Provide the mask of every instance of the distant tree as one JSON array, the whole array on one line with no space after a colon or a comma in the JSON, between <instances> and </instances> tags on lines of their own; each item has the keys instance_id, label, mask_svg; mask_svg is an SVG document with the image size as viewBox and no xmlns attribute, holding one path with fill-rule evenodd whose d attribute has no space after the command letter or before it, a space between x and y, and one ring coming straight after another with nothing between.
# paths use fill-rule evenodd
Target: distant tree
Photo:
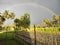
<instances>
[{"instance_id":1,"label":"distant tree","mask_svg":"<svg viewBox=\"0 0 60 45\"><path fill-rule=\"evenodd\" d=\"M9 16L10 16L11 19L14 19L15 15L12 11Z\"/></svg>"},{"instance_id":2,"label":"distant tree","mask_svg":"<svg viewBox=\"0 0 60 45\"><path fill-rule=\"evenodd\" d=\"M6 9L3 13L3 17L9 19L10 17L9 18L9 13Z\"/></svg>"},{"instance_id":3,"label":"distant tree","mask_svg":"<svg viewBox=\"0 0 60 45\"><path fill-rule=\"evenodd\" d=\"M21 21L19 19L15 19L14 21L16 28L20 27L21 25Z\"/></svg>"},{"instance_id":4,"label":"distant tree","mask_svg":"<svg viewBox=\"0 0 60 45\"><path fill-rule=\"evenodd\" d=\"M30 14L26 13L24 15L23 26L24 28L28 28L30 25Z\"/></svg>"},{"instance_id":5,"label":"distant tree","mask_svg":"<svg viewBox=\"0 0 60 45\"><path fill-rule=\"evenodd\" d=\"M44 23L45 21L45 24L49 27L59 27L60 21L60 16L56 15L53 15L52 18L52 20L48 20L48 19L43 20Z\"/></svg>"},{"instance_id":6,"label":"distant tree","mask_svg":"<svg viewBox=\"0 0 60 45\"><path fill-rule=\"evenodd\" d=\"M0 13L0 27L2 27L2 26L6 20L7 19L12 18L10 19L14 19L15 15L14 13L11 13L6 10L2 13Z\"/></svg>"},{"instance_id":7,"label":"distant tree","mask_svg":"<svg viewBox=\"0 0 60 45\"><path fill-rule=\"evenodd\" d=\"M58 19L57 15L53 15L52 17L53 21L53 25L56 27L58 24Z\"/></svg>"},{"instance_id":8,"label":"distant tree","mask_svg":"<svg viewBox=\"0 0 60 45\"><path fill-rule=\"evenodd\" d=\"M45 24L49 27L52 26L51 20L50 22L48 19L46 19L42 21L46 23Z\"/></svg>"},{"instance_id":9,"label":"distant tree","mask_svg":"<svg viewBox=\"0 0 60 45\"><path fill-rule=\"evenodd\" d=\"M60 17L59 15L58 24L60 27Z\"/></svg>"},{"instance_id":10,"label":"distant tree","mask_svg":"<svg viewBox=\"0 0 60 45\"><path fill-rule=\"evenodd\" d=\"M30 14L26 13L25 12L24 16L21 16L20 19L15 19L14 22L16 26L20 28L21 27L28 28L30 25Z\"/></svg>"},{"instance_id":11,"label":"distant tree","mask_svg":"<svg viewBox=\"0 0 60 45\"><path fill-rule=\"evenodd\" d=\"M2 28L2 26L5 20L5 18L0 15L0 31Z\"/></svg>"}]
</instances>

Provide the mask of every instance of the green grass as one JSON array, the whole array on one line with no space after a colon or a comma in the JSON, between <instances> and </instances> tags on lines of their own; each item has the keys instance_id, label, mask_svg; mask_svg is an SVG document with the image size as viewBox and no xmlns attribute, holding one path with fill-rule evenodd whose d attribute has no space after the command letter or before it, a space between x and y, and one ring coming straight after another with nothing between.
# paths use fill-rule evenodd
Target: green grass
<instances>
[{"instance_id":1,"label":"green grass","mask_svg":"<svg viewBox=\"0 0 60 45\"><path fill-rule=\"evenodd\" d=\"M19 43L17 41L13 40L14 36L14 31L12 31L4 32L0 31L0 44L3 45L19 45Z\"/></svg>"},{"instance_id":2,"label":"green grass","mask_svg":"<svg viewBox=\"0 0 60 45\"><path fill-rule=\"evenodd\" d=\"M19 45L19 43L17 41L13 40L3 40L5 41L1 41L0 44L3 45Z\"/></svg>"},{"instance_id":3,"label":"green grass","mask_svg":"<svg viewBox=\"0 0 60 45\"><path fill-rule=\"evenodd\" d=\"M7 39L12 39L14 35L14 33L12 32L2 32L4 33L0 33L0 40Z\"/></svg>"},{"instance_id":4,"label":"green grass","mask_svg":"<svg viewBox=\"0 0 60 45\"><path fill-rule=\"evenodd\" d=\"M20 39L15 37L15 31L7 31L8 32L4 31L0 31L0 44L3 45L23 45L23 43L24 41ZM17 32L21 32L22 31L17 31L16 29ZM27 45L26 42L25 44Z\"/></svg>"},{"instance_id":5,"label":"green grass","mask_svg":"<svg viewBox=\"0 0 60 45\"><path fill-rule=\"evenodd\" d=\"M54 33L59 32L60 34L60 27L49 27L51 28L45 27L47 28L35 28L36 32L42 32L46 33L44 32L49 33ZM34 32L34 28L30 28L31 29L27 31L29 32Z\"/></svg>"},{"instance_id":6,"label":"green grass","mask_svg":"<svg viewBox=\"0 0 60 45\"><path fill-rule=\"evenodd\" d=\"M26 31L25 30L7 31L7 32L5 31L5 32L0 32L0 40L4 40L7 39L7 41L4 43L4 45L18 45L18 43L20 44L21 43L21 45L22 45L22 43L24 43L23 40L22 40L14 36L15 35L14 32L20 33L19 34L23 34L23 35L30 35L31 38L35 35L33 33L34 32L34 28L31 28L30 30L29 29ZM51 35L51 36L54 36L55 34L58 34L55 36L60 35L60 30L59 29L60 29L60 27L54 27L54 28L53 27L48 28L47 26L46 28L36 28L36 30L35 30L37 34L37 37L40 37L38 38L38 42L39 40L42 37L43 39L46 39L43 37L42 36L39 36L43 34L45 37L47 37L47 39L49 38L47 36L46 34ZM8 40L8 39L12 39L15 38L16 40ZM28 45L25 43L25 45ZM16 42L16 41L18 41ZM41 41L41 40L40 40ZM18 42L18 43L17 42Z\"/></svg>"}]
</instances>

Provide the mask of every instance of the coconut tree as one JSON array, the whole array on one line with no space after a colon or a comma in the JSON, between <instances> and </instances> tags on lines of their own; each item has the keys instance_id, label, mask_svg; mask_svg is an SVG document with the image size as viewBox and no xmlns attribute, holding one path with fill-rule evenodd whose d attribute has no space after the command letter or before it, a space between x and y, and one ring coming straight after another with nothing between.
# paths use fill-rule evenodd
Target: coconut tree
<instances>
[{"instance_id":1,"label":"coconut tree","mask_svg":"<svg viewBox=\"0 0 60 45\"><path fill-rule=\"evenodd\" d=\"M21 27L28 28L30 25L30 15L23 14L25 15L23 16L21 16L20 19L15 19L14 22L15 23L17 27Z\"/></svg>"},{"instance_id":2,"label":"coconut tree","mask_svg":"<svg viewBox=\"0 0 60 45\"><path fill-rule=\"evenodd\" d=\"M0 15L0 29L2 29L2 26L5 20L5 18Z\"/></svg>"},{"instance_id":3,"label":"coconut tree","mask_svg":"<svg viewBox=\"0 0 60 45\"><path fill-rule=\"evenodd\" d=\"M10 19L14 19L15 15L15 14L11 12L11 13L6 10L4 12L0 14L0 26L2 26L6 20L7 19L12 18Z\"/></svg>"},{"instance_id":4,"label":"coconut tree","mask_svg":"<svg viewBox=\"0 0 60 45\"><path fill-rule=\"evenodd\" d=\"M57 27L59 27L60 23L60 16L56 15L54 17L56 18L52 18L55 20L53 20L53 24Z\"/></svg>"},{"instance_id":5,"label":"coconut tree","mask_svg":"<svg viewBox=\"0 0 60 45\"><path fill-rule=\"evenodd\" d=\"M22 16L18 19L21 21L25 20L24 19L24 16Z\"/></svg>"},{"instance_id":6,"label":"coconut tree","mask_svg":"<svg viewBox=\"0 0 60 45\"><path fill-rule=\"evenodd\" d=\"M59 26L60 24L60 15L58 20L59 22Z\"/></svg>"},{"instance_id":7,"label":"coconut tree","mask_svg":"<svg viewBox=\"0 0 60 45\"><path fill-rule=\"evenodd\" d=\"M28 28L30 25L30 14L26 13L24 15L23 27Z\"/></svg>"},{"instance_id":8,"label":"coconut tree","mask_svg":"<svg viewBox=\"0 0 60 45\"><path fill-rule=\"evenodd\" d=\"M52 25L51 21L50 21L47 19L46 19L42 21L46 23L45 24L49 27L53 26Z\"/></svg>"},{"instance_id":9,"label":"coconut tree","mask_svg":"<svg viewBox=\"0 0 60 45\"><path fill-rule=\"evenodd\" d=\"M9 13L6 9L3 13L3 17L9 19L10 17L9 18Z\"/></svg>"},{"instance_id":10,"label":"coconut tree","mask_svg":"<svg viewBox=\"0 0 60 45\"><path fill-rule=\"evenodd\" d=\"M12 11L9 16L10 16L11 19L14 19L15 15Z\"/></svg>"},{"instance_id":11,"label":"coconut tree","mask_svg":"<svg viewBox=\"0 0 60 45\"><path fill-rule=\"evenodd\" d=\"M53 21L53 25L57 26L58 24L58 16L57 15L53 15L52 17Z\"/></svg>"},{"instance_id":12,"label":"coconut tree","mask_svg":"<svg viewBox=\"0 0 60 45\"><path fill-rule=\"evenodd\" d=\"M30 21L30 14L26 13L25 12L24 17L25 19L29 19Z\"/></svg>"},{"instance_id":13,"label":"coconut tree","mask_svg":"<svg viewBox=\"0 0 60 45\"><path fill-rule=\"evenodd\" d=\"M15 15L14 12L10 12L6 10L3 12L3 17L9 19L9 18L14 19Z\"/></svg>"},{"instance_id":14,"label":"coconut tree","mask_svg":"<svg viewBox=\"0 0 60 45\"><path fill-rule=\"evenodd\" d=\"M53 27L51 26L55 27L59 27L60 21L60 16L56 15L53 15L52 18L52 20L48 20L48 19L43 20L46 24L48 26Z\"/></svg>"},{"instance_id":15,"label":"coconut tree","mask_svg":"<svg viewBox=\"0 0 60 45\"><path fill-rule=\"evenodd\" d=\"M20 28L21 24L22 25L20 20L18 19L16 19L14 20L15 28L16 29Z\"/></svg>"}]
</instances>

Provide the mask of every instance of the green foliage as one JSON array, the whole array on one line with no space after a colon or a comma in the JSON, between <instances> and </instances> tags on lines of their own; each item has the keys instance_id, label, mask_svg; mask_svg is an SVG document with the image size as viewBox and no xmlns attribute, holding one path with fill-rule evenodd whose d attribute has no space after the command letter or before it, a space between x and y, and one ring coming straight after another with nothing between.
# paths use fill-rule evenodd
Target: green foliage
<instances>
[{"instance_id":1,"label":"green foliage","mask_svg":"<svg viewBox=\"0 0 60 45\"><path fill-rule=\"evenodd\" d=\"M2 27L0 25L0 30L2 30Z\"/></svg>"},{"instance_id":2,"label":"green foliage","mask_svg":"<svg viewBox=\"0 0 60 45\"><path fill-rule=\"evenodd\" d=\"M4 22L6 19L5 18L1 16L0 19L1 22Z\"/></svg>"},{"instance_id":3,"label":"green foliage","mask_svg":"<svg viewBox=\"0 0 60 45\"><path fill-rule=\"evenodd\" d=\"M26 13L24 15L23 26L24 27L26 28L30 26L30 14Z\"/></svg>"},{"instance_id":4,"label":"green foliage","mask_svg":"<svg viewBox=\"0 0 60 45\"><path fill-rule=\"evenodd\" d=\"M13 19L14 19L15 15L12 11L10 14L10 18Z\"/></svg>"},{"instance_id":5,"label":"green foliage","mask_svg":"<svg viewBox=\"0 0 60 45\"><path fill-rule=\"evenodd\" d=\"M4 22L6 19L0 15L0 30L2 30L2 26Z\"/></svg>"},{"instance_id":6,"label":"green foliage","mask_svg":"<svg viewBox=\"0 0 60 45\"><path fill-rule=\"evenodd\" d=\"M48 27L52 26L52 22L50 20L46 19L44 20L43 20Z\"/></svg>"},{"instance_id":7,"label":"green foliage","mask_svg":"<svg viewBox=\"0 0 60 45\"><path fill-rule=\"evenodd\" d=\"M60 15L58 20L59 26L60 24Z\"/></svg>"},{"instance_id":8,"label":"green foliage","mask_svg":"<svg viewBox=\"0 0 60 45\"><path fill-rule=\"evenodd\" d=\"M21 26L25 28L28 28L30 25L30 15L27 13L25 13L23 17L22 15L20 19L15 19L14 22L16 25L17 26L19 26L17 27Z\"/></svg>"},{"instance_id":9,"label":"green foliage","mask_svg":"<svg viewBox=\"0 0 60 45\"><path fill-rule=\"evenodd\" d=\"M7 19L12 18L10 19L14 19L15 15L12 11L11 13L6 10L2 13L0 13L0 24L1 28L2 26L6 20Z\"/></svg>"},{"instance_id":10,"label":"green foliage","mask_svg":"<svg viewBox=\"0 0 60 45\"><path fill-rule=\"evenodd\" d=\"M2 13L2 17L3 17L7 19L12 18L10 19L14 19L15 15L13 12L8 12L10 11L6 10Z\"/></svg>"},{"instance_id":11,"label":"green foliage","mask_svg":"<svg viewBox=\"0 0 60 45\"><path fill-rule=\"evenodd\" d=\"M48 20L48 19L43 20L47 26L48 27L60 27L60 16L56 15L53 15L52 18L52 20Z\"/></svg>"},{"instance_id":12,"label":"green foliage","mask_svg":"<svg viewBox=\"0 0 60 45\"><path fill-rule=\"evenodd\" d=\"M15 19L14 22L16 25L16 26L20 27L18 26L21 26L21 21L19 19Z\"/></svg>"}]
</instances>

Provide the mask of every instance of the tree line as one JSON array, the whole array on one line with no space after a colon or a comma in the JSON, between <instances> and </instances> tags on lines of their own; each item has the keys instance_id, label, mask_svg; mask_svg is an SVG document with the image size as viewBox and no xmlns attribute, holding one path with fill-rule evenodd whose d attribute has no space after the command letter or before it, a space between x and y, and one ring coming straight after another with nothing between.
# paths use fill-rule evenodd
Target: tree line
<instances>
[{"instance_id":1,"label":"tree line","mask_svg":"<svg viewBox=\"0 0 60 45\"><path fill-rule=\"evenodd\" d=\"M29 28L30 24L30 14L26 13L22 16L20 18L16 18L16 19L13 18L15 18L15 16L14 12L10 12L7 10L6 10L2 13L0 13L0 30L4 29L3 28L4 22L8 19L13 19L14 19L14 23L15 27L14 25L14 29L19 29L20 27Z\"/></svg>"},{"instance_id":2,"label":"tree line","mask_svg":"<svg viewBox=\"0 0 60 45\"><path fill-rule=\"evenodd\" d=\"M14 12L10 12L7 10L5 10L5 11L1 13L0 11L0 29L1 31L4 27L3 26L4 24L7 19L12 19L10 20L14 19L14 23L13 26L14 24L13 28L16 29L21 29L21 27L25 28L29 28L30 24L30 14L28 13L23 14L25 15L20 16L20 18L15 18L15 13ZM45 28L46 27L60 27L60 16L58 15L53 15L52 18L52 20L46 19L43 20L44 24L45 24ZM42 25L40 25L37 27L41 26ZM44 27L44 25L42 26L43 27ZM7 27L9 27L8 25ZM5 25L5 27L6 27L6 26Z\"/></svg>"}]
</instances>

